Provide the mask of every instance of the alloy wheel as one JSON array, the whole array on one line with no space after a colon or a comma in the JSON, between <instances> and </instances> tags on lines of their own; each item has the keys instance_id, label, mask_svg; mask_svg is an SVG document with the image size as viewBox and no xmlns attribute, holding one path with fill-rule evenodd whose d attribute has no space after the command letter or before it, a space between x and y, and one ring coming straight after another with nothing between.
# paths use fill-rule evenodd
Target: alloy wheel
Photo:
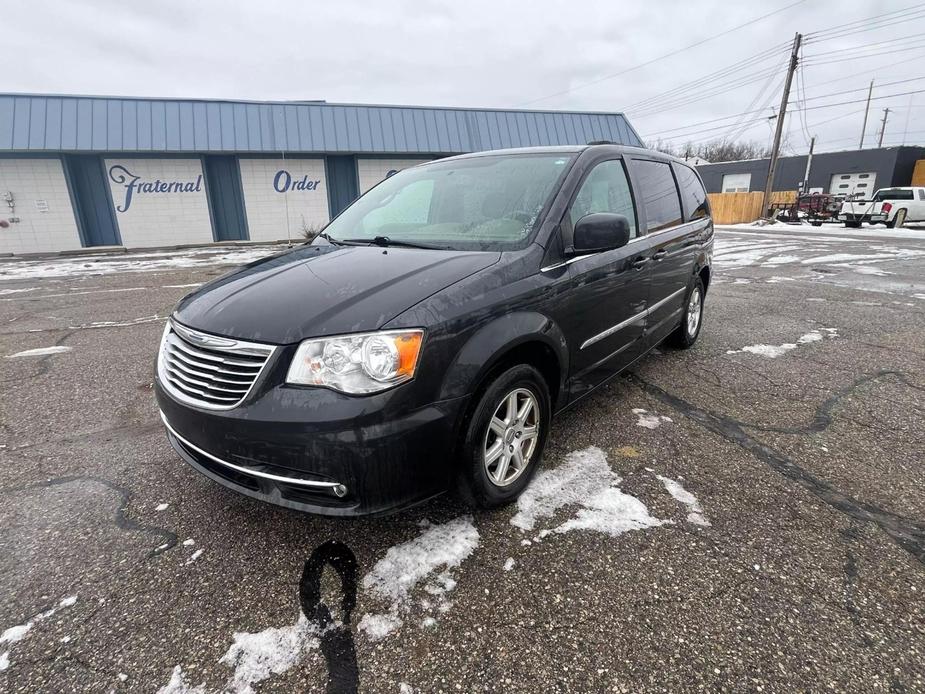
<instances>
[{"instance_id":1,"label":"alloy wheel","mask_svg":"<svg viewBox=\"0 0 925 694\"><path fill-rule=\"evenodd\" d=\"M687 323L687 329L688 335L692 337L696 335L700 323L702 303L701 294L699 287L695 287L692 292L689 300L686 319Z\"/></svg>"},{"instance_id":2,"label":"alloy wheel","mask_svg":"<svg viewBox=\"0 0 925 694\"><path fill-rule=\"evenodd\" d=\"M492 416L485 436L483 450L483 462L488 478L496 486L503 487L512 483L528 468L536 449L539 431L539 405L535 395L529 389L517 388L509 393L503 398Z\"/></svg>"}]
</instances>

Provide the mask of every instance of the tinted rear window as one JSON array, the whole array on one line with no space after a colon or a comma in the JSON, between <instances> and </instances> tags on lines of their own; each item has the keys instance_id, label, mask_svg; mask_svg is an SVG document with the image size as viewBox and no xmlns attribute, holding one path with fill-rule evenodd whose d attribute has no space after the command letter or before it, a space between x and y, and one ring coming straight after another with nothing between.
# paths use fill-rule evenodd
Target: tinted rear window
<instances>
[{"instance_id":1,"label":"tinted rear window","mask_svg":"<svg viewBox=\"0 0 925 694\"><path fill-rule=\"evenodd\" d=\"M647 217L649 233L682 223L682 216L679 195L669 164L665 163L646 160L633 160L634 167L639 187L639 192L645 206Z\"/></svg>"},{"instance_id":2,"label":"tinted rear window","mask_svg":"<svg viewBox=\"0 0 925 694\"><path fill-rule=\"evenodd\" d=\"M878 190L874 198L876 201L891 200L913 200L913 190L889 189Z\"/></svg>"},{"instance_id":3,"label":"tinted rear window","mask_svg":"<svg viewBox=\"0 0 925 694\"><path fill-rule=\"evenodd\" d=\"M707 201L707 195L696 172L684 165L675 165L675 171L684 207L684 211L687 219L696 219L704 217L710 213Z\"/></svg>"}]
</instances>

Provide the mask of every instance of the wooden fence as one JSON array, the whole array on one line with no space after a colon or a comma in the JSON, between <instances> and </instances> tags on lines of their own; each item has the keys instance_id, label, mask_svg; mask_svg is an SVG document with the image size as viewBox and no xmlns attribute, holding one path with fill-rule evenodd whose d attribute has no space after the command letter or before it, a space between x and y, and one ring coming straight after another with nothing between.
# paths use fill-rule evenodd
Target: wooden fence
<instances>
[{"instance_id":1,"label":"wooden fence","mask_svg":"<svg viewBox=\"0 0 925 694\"><path fill-rule=\"evenodd\" d=\"M763 192L752 192L708 194L709 201L711 206L714 224L733 224L753 222L762 216L762 207ZM796 191L778 191L772 193L770 203L792 203L796 201L797 195Z\"/></svg>"}]
</instances>

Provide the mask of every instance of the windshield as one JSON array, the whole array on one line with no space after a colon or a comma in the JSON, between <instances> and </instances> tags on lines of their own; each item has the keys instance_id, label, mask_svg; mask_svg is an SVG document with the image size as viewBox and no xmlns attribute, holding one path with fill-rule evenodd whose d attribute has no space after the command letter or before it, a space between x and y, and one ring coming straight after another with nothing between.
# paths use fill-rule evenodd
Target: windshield
<instances>
[{"instance_id":1,"label":"windshield","mask_svg":"<svg viewBox=\"0 0 925 694\"><path fill-rule=\"evenodd\" d=\"M913 200L913 190L893 189L882 189L877 191L874 197L874 201L895 200Z\"/></svg>"},{"instance_id":2,"label":"windshield","mask_svg":"<svg viewBox=\"0 0 925 694\"><path fill-rule=\"evenodd\" d=\"M419 244L457 250L509 250L526 246L544 207L573 159L575 154L545 154L484 156L438 162L402 171L383 181L355 202L324 230L334 240L369 241L386 239L394 243Z\"/></svg>"}]
</instances>

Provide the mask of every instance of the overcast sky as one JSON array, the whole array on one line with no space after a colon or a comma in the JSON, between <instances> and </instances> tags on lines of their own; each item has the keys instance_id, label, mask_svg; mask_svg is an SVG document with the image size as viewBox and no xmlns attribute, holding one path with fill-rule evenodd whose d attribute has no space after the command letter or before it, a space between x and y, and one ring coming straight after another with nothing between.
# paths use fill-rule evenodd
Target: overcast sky
<instances>
[{"instance_id":1,"label":"overcast sky","mask_svg":"<svg viewBox=\"0 0 925 694\"><path fill-rule=\"evenodd\" d=\"M318 99L341 102L624 111L646 140L698 141L736 133L736 119L693 125L754 109L761 112L745 116L741 138L768 142L771 127L766 118L778 106L788 43L797 31L809 34L877 15L883 27L846 35L808 36L802 84L809 107L864 98L870 78L882 83L921 79L875 89L874 96L925 90L925 38L925 10L887 22L887 14L917 5L910 0L882 0L878 3L807 0L726 35L623 74L617 74L792 4L794 0L755 3L712 0L642 0L501 2L497 0L435 1L232 2L193 0L51 2L47 0L5 2L0 29L0 91L13 92L245 99ZM787 120L789 150L801 154L807 150L806 133L818 135L817 150L854 148L860 135L864 104L812 109ZM873 101L866 145L874 145L884 106L891 108L884 144L925 143L925 93ZM742 67L703 86L644 106L638 103L718 70ZM743 66L743 62L773 47L779 49ZM841 31L870 29L865 22ZM825 98L814 98L853 89L860 90ZM792 101L803 94L795 83Z\"/></svg>"}]
</instances>

